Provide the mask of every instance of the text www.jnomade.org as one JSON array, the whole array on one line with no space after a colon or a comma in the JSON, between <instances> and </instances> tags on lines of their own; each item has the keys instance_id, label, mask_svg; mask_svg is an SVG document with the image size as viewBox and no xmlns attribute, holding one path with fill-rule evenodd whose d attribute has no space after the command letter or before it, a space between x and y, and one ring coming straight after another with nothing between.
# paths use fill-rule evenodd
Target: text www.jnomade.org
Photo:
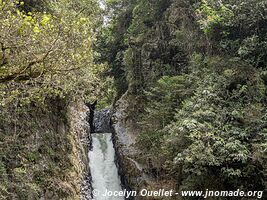
<instances>
[{"instance_id":1,"label":"text www.jnomade.org","mask_svg":"<svg viewBox=\"0 0 267 200\"><path fill-rule=\"evenodd\" d=\"M140 191L129 191L125 190L117 191L110 191L106 190L105 192L101 192L97 190L93 190L93 195L96 196L107 196L105 197L119 196L128 198L131 197L143 196L160 197L170 197L174 196L191 197L203 197L204 199L210 197L252 197L260 199L263 197L263 191L247 191L247 192L237 189L239 190L231 191L216 191L208 190L208 189L204 191L183 191L177 192L173 190L169 190L161 189L154 191L143 189Z\"/></svg>"}]
</instances>

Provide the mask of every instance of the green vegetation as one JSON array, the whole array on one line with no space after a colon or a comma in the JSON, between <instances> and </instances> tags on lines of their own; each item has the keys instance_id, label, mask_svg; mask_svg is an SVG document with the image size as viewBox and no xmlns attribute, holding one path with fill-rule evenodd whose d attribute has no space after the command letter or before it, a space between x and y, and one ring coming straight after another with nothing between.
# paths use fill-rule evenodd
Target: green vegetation
<instances>
[{"instance_id":1,"label":"green vegetation","mask_svg":"<svg viewBox=\"0 0 267 200\"><path fill-rule=\"evenodd\" d=\"M64 1L52 4L50 13L30 12L26 13L17 8L14 1L9 2L1 1L1 55L1 69L0 73L1 93L1 105L5 105L14 100L19 100L18 104L28 104L32 101L42 103L48 98L57 96L63 98L68 94L77 94L79 95L96 93L94 85L98 80L96 74L101 71L101 65L94 65L93 58L92 43L94 39L94 34L92 30L97 22L95 8L89 6L85 7L83 3L73 3L70 1ZM25 5L21 1L19 5Z\"/></svg>"},{"instance_id":2,"label":"green vegetation","mask_svg":"<svg viewBox=\"0 0 267 200\"><path fill-rule=\"evenodd\" d=\"M118 99L121 95L121 91L128 90L127 94L130 104L128 115L143 131L138 137L138 147L142 151L139 160L158 170L158 180L173 180L177 185L179 189L213 189L222 190L238 188L245 190L266 190L267 170L267 124L266 120L267 68L267 36L267 3L263 0L233 0L215 1L211 0L195 1L178 0L174 1L152 1L140 0L126 1L120 0L107 4L113 12L109 26L104 28L103 34L108 33L101 43L114 48L100 48L100 52L108 52L102 59L108 62L113 70L117 90Z\"/></svg>"},{"instance_id":3,"label":"green vegetation","mask_svg":"<svg viewBox=\"0 0 267 200\"><path fill-rule=\"evenodd\" d=\"M69 184L72 182L71 172L73 171L73 164L69 156L72 150L68 134L64 131L64 124L66 124L65 113L64 105L56 105L54 101L47 109L50 111L45 112L41 109L36 108L22 109L9 109L13 114L5 115L5 119L1 114L1 130L0 135L1 149L1 170L0 199L38 199L42 196L60 199L70 197L74 200L76 193L75 188Z\"/></svg>"},{"instance_id":4,"label":"green vegetation","mask_svg":"<svg viewBox=\"0 0 267 200\"><path fill-rule=\"evenodd\" d=\"M75 141L69 127L70 123L67 114L67 108L70 102L78 98L86 101L94 99L101 92L100 73L104 69L104 65L94 63L93 41L96 39L94 30L100 21L100 11L96 1L72 1L66 0L52 1L43 1L27 0L23 1L1 0L0 5L0 147L0 199L18 199L22 200L37 199L79 199L80 183L76 182L80 175L75 153Z\"/></svg>"},{"instance_id":5,"label":"green vegetation","mask_svg":"<svg viewBox=\"0 0 267 200\"><path fill-rule=\"evenodd\" d=\"M187 189L194 188L228 189L233 188L242 188L246 190L254 190L259 189L264 190L265 186L266 168L266 108L265 104L266 100L266 87L262 78L261 70L257 70L245 63L239 60L223 60L217 57L206 57L203 61L203 57L199 55L195 55L190 63L189 72L183 75L184 79L190 83L183 83L188 86L179 93L181 96L182 101L176 103L176 109L167 112L175 119L169 120L167 115L164 116L156 106L147 112L148 118L151 128L146 128L149 132L143 132L140 137L139 144L142 149L144 145L147 149L147 156L159 161L168 175L172 176L176 176L181 179L179 183L182 187ZM167 123L166 125L158 130L154 128L159 124L150 119L161 119L157 116L162 116L160 123ZM168 111L168 103L156 101L159 107L165 108L164 111ZM149 137L154 132L157 138L149 143L144 138ZM191 94L183 94L184 91L189 92L191 89Z\"/></svg>"},{"instance_id":6,"label":"green vegetation","mask_svg":"<svg viewBox=\"0 0 267 200\"><path fill-rule=\"evenodd\" d=\"M141 130L136 144L140 150L138 161L150 167L147 171L155 175L159 184L177 185L176 189L199 190L266 190L267 183L267 22L267 0L106 0L106 10L100 10L98 0L58 0L54 1L44 0L39 1L33 0L18 1L12 0L0 0L0 199L39 199L44 196L49 199L76 199L80 189L70 184L75 174L75 165L71 159L73 140L70 135L66 110L69 103L79 98L87 102L98 99L98 107L102 108L114 103L125 94L124 98L130 102L127 108L128 121Z\"/></svg>"}]
</instances>

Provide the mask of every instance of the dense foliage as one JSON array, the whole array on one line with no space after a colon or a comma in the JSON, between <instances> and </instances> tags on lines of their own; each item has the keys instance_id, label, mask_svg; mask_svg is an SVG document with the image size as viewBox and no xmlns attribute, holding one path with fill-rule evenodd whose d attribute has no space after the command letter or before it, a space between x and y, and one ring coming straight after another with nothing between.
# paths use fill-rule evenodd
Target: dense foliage
<instances>
[{"instance_id":1,"label":"dense foliage","mask_svg":"<svg viewBox=\"0 0 267 200\"><path fill-rule=\"evenodd\" d=\"M109 62L110 66L116 67L118 71L113 71L115 80L119 77L127 77L117 87L117 91L126 91L131 103L128 111L129 117L138 123L144 131L139 135L138 146L142 152L140 159L149 166L157 169L162 179L175 180L180 189L221 189L266 190L267 165L266 161L267 141L266 110L267 62L266 48L267 24L267 3L263 0L225 0L221 1L205 0L194 1L176 0L152 1L136 0L134 1L111 1L110 8L114 10L110 25L103 31L110 33L104 39L104 44L113 45L112 54L102 58ZM106 48L100 50L107 52Z\"/></svg>"},{"instance_id":2,"label":"dense foliage","mask_svg":"<svg viewBox=\"0 0 267 200\"><path fill-rule=\"evenodd\" d=\"M263 191L265 187L266 167L266 88L264 83L262 71L258 70L239 60L223 60L217 57L208 58L204 58L199 55L195 55L190 64L189 72L180 76L186 81L182 85L187 89L174 90L179 84L179 82L171 83L168 86L173 89L161 93L166 95L175 92L180 95L176 100L183 99L175 102L176 107L168 112L169 105L167 101L156 101L157 94L158 93L151 93L153 98L148 106L145 122L146 131L141 134L139 141L140 148L146 147L146 155L160 163L157 167L165 166L162 168L171 176L176 176L179 180L178 184L183 186L183 188L206 188L215 189L222 188L226 189L237 188L255 190L259 189ZM161 128L156 129L159 123L166 123L168 124ZM161 110L167 112L173 119L169 120L168 115L162 113ZM161 82L167 78L165 77L158 82L163 86ZM149 129L147 121L152 123ZM154 119L158 119L158 123L155 123ZM175 77L169 77L170 81ZM158 106L153 105L155 101Z\"/></svg>"},{"instance_id":3,"label":"dense foliage","mask_svg":"<svg viewBox=\"0 0 267 200\"><path fill-rule=\"evenodd\" d=\"M98 96L100 106L105 106L114 99L118 100L122 96L129 101L127 112L129 121L141 130L136 144L140 150L139 161L147 167L144 171L154 175L156 180L176 184L178 189L201 190L266 190L267 184L267 26L267 0L106 0L104 14L99 7L99 1L91 0L72 1L68 0L28 0L22 1L8 0L0 0L0 190L0 199L36 199L44 197L59 199L77 199L77 188L70 185L73 174L74 165L69 158L71 142L67 132L66 106L71 99L78 97L88 101Z\"/></svg>"},{"instance_id":4,"label":"dense foliage","mask_svg":"<svg viewBox=\"0 0 267 200\"><path fill-rule=\"evenodd\" d=\"M96 20L92 20L95 12L90 6L88 11L83 6L66 1L60 2L50 6L55 9L49 13L30 12L26 13L18 9L14 2L5 3L1 1L1 55L0 84L1 90L1 105L5 105L14 99L20 103L29 103L31 100L43 102L46 98L57 96L64 97L65 94L84 92L86 87L88 93L93 93L96 87L92 87L97 83L96 73L101 70L101 65L95 66L93 62L92 42L94 38L93 30ZM82 13L86 11L86 15Z\"/></svg>"},{"instance_id":5,"label":"dense foliage","mask_svg":"<svg viewBox=\"0 0 267 200\"><path fill-rule=\"evenodd\" d=\"M104 65L94 63L93 43L95 39L95 31L100 19L100 11L97 1L71 1L67 0L49 1L24 0L26 1L0 0L0 147L0 199L38 199L42 198L49 199L79 199L79 183L75 183L77 172L77 165L73 161L73 140L68 126L67 113L67 106L71 100L78 98L86 100L94 99L101 92L100 72L104 69Z\"/></svg>"}]
</instances>

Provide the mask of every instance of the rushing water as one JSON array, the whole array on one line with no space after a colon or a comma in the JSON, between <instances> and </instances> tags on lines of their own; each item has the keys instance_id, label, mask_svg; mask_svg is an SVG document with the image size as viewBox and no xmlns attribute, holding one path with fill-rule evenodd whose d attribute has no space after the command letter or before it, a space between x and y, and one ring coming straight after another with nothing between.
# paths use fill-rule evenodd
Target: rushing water
<instances>
[{"instance_id":1,"label":"rushing water","mask_svg":"<svg viewBox=\"0 0 267 200\"><path fill-rule=\"evenodd\" d=\"M115 158L115 151L113 146L112 137L112 133L96 133L92 135L92 149L89 153L90 164L90 168L92 179L92 186L94 190L93 194L94 196L94 200L124 200L124 197L108 196L104 196L108 190L110 192L118 191L122 190L121 186L121 182L118 174L118 170L114 160Z\"/></svg>"}]
</instances>

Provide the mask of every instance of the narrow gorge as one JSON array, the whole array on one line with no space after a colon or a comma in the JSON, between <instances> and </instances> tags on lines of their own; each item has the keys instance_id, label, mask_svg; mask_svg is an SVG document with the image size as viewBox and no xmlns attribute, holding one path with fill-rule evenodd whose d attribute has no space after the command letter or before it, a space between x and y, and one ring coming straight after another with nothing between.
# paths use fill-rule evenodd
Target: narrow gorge
<instances>
[{"instance_id":1,"label":"narrow gorge","mask_svg":"<svg viewBox=\"0 0 267 200\"><path fill-rule=\"evenodd\" d=\"M267 199L267 0L262 0L0 0L0 200L192 200L232 200L237 199L244 200Z\"/></svg>"},{"instance_id":2,"label":"narrow gorge","mask_svg":"<svg viewBox=\"0 0 267 200\"><path fill-rule=\"evenodd\" d=\"M91 145L90 150L88 154L89 158L89 163L91 178L92 194L93 200L123 200L125 197L116 197L111 194L115 192L122 191L122 186L118 168L120 166L116 162L116 156L111 129L110 112L107 108L92 115L93 119L93 123L91 123L91 130L94 130L90 134L91 141ZM90 111L94 113L94 110L92 109L92 105L90 105Z\"/></svg>"}]
</instances>

